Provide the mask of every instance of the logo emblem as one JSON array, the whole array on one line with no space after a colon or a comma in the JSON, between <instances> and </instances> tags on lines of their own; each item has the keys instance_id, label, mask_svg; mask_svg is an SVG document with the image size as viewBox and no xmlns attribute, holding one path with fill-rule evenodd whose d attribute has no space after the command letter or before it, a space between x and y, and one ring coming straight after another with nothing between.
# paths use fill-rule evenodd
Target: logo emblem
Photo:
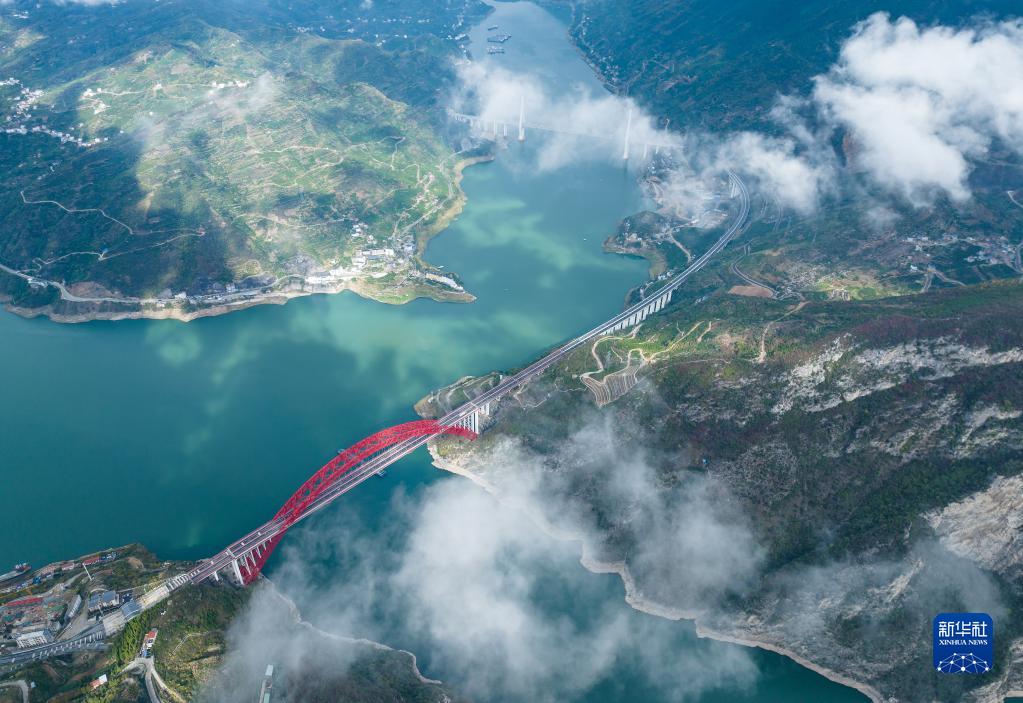
<instances>
[{"instance_id":1,"label":"logo emblem","mask_svg":"<svg viewBox=\"0 0 1023 703\"><path fill-rule=\"evenodd\" d=\"M989 672L993 666L994 640L994 628L992 618L986 613L944 613L935 617L933 623L933 664L937 672L959 674L981 674Z\"/></svg>"}]
</instances>

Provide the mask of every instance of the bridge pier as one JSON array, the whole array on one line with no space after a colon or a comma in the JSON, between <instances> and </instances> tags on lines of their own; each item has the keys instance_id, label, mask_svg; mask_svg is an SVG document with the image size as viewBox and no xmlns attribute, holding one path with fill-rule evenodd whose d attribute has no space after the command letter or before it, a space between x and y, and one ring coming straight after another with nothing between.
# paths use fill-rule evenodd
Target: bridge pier
<instances>
[{"instance_id":1,"label":"bridge pier","mask_svg":"<svg viewBox=\"0 0 1023 703\"><path fill-rule=\"evenodd\" d=\"M225 571L225 578L234 578L241 586L256 579L266 559L291 527L380 471L435 437L444 434L473 439L490 418L491 402L477 403L470 400L460 408L451 411L439 419L409 422L382 430L340 452L301 485L271 520L215 555L212 559L201 561L189 574L176 577L167 583L167 589L172 590L185 583L197 583L208 577L220 581L215 565ZM545 371L553 361L593 340L596 335L619 331L644 320L651 314L662 309L672 300L674 287L680 285L693 273L700 270L713 254L720 252L748 221L750 202L746 186L729 170L730 181L742 198L741 209L733 223L708 252L668 283L669 288L655 292L653 298L645 298L613 318L615 322L602 324L513 375L499 378L497 384L489 387L484 396L496 401ZM348 472L359 465L363 469L353 474ZM341 481L341 476L353 476L352 480ZM486 132L486 124L480 120L481 131ZM240 562L247 559L243 575Z\"/></svg>"},{"instance_id":2,"label":"bridge pier","mask_svg":"<svg viewBox=\"0 0 1023 703\"><path fill-rule=\"evenodd\" d=\"M477 411L474 411L456 423L460 427L467 429L477 434L479 433L479 420Z\"/></svg>"},{"instance_id":3,"label":"bridge pier","mask_svg":"<svg viewBox=\"0 0 1023 703\"><path fill-rule=\"evenodd\" d=\"M632 114L632 110L630 107L627 113L627 119L625 133L623 156L623 160L629 160L629 144L631 128Z\"/></svg>"},{"instance_id":4,"label":"bridge pier","mask_svg":"<svg viewBox=\"0 0 1023 703\"><path fill-rule=\"evenodd\" d=\"M238 560L237 558L231 560L232 572L233 575L237 581L237 585L244 586L244 579L241 573Z\"/></svg>"},{"instance_id":5,"label":"bridge pier","mask_svg":"<svg viewBox=\"0 0 1023 703\"><path fill-rule=\"evenodd\" d=\"M467 429L476 434L480 434L481 430L485 425L486 421L490 414L491 403L487 402L474 408L472 412L454 424L462 428Z\"/></svg>"},{"instance_id":6,"label":"bridge pier","mask_svg":"<svg viewBox=\"0 0 1023 703\"><path fill-rule=\"evenodd\" d=\"M642 322L652 314L661 310L670 301L673 290L660 294L641 309L626 319L619 322L601 334L605 335L615 333L634 326Z\"/></svg>"},{"instance_id":7,"label":"bridge pier","mask_svg":"<svg viewBox=\"0 0 1023 703\"><path fill-rule=\"evenodd\" d=\"M523 142L525 141L524 114L524 97L520 95L520 110L519 114L518 137L518 141Z\"/></svg>"}]
</instances>

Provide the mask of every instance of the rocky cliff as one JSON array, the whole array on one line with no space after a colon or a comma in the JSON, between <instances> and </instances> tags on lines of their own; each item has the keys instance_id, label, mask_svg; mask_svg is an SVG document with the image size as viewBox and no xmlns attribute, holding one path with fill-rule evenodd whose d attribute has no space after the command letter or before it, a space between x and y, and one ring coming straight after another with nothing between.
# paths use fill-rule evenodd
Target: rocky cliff
<instances>
[{"instance_id":1,"label":"rocky cliff","mask_svg":"<svg viewBox=\"0 0 1023 703\"><path fill-rule=\"evenodd\" d=\"M633 605L670 617L694 618L705 635L775 649L859 689L875 700L1000 700L1007 692L1023 689L1023 553L1020 514L1023 501L1023 329L1016 323L1023 308L1023 288L1016 282L865 302L784 302L719 294L697 304L671 307L626 336L604 337L506 399L493 411L493 425L473 446L442 441L433 448L439 465L471 476L501 497L520 502L554 530L583 539L588 567L622 573ZM931 619L940 612L985 610L996 619L996 660L993 675L967 678L937 674L931 667ZM422 413L437 412L450 391L420 405Z\"/></svg>"}]
</instances>

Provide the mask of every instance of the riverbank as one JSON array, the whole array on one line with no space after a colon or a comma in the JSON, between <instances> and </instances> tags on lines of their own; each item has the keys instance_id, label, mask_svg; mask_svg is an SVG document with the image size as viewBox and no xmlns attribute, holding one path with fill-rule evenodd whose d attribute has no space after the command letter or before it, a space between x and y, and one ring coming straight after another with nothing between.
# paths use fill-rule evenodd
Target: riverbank
<instances>
[{"instance_id":1,"label":"riverbank","mask_svg":"<svg viewBox=\"0 0 1023 703\"><path fill-rule=\"evenodd\" d=\"M0 273L19 278L31 286L55 288L59 296L58 302L36 307L25 307L12 304L13 297L0 293L0 305L4 310L25 318L45 317L54 322L71 324L99 320L114 321L136 319L191 321L202 318L218 316L262 305L285 305L289 300L314 295L336 295L348 291L367 299L391 305L401 305L423 298L439 302L469 303L476 300L476 296L464 290L455 290L429 277L439 278L433 266L423 259L429 241L443 233L465 208L468 199L461 187L465 169L477 164L493 161L496 155L490 153L458 159L452 168L452 200L432 225L417 236L416 267L397 283L382 283L372 278L338 277L334 280L323 280L327 275L319 275L316 283L296 274L274 281L270 290L240 292L188 297L148 298L76 295L62 282L44 280L0 264Z\"/></svg>"},{"instance_id":2,"label":"riverbank","mask_svg":"<svg viewBox=\"0 0 1023 703\"><path fill-rule=\"evenodd\" d=\"M475 165L494 161L497 156L493 153L460 159L453 167L453 185L456 190L454 202L439 216L435 224L417 237L417 255L421 264L428 265L422 260L429 242L448 228L452 221L460 215L464 209L468 199L461 187L464 177L465 169Z\"/></svg>"},{"instance_id":3,"label":"riverbank","mask_svg":"<svg viewBox=\"0 0 1023 703\"><path fill-rule=\"evenodd\" d=\"M274 695L302 701L327 701L356 699L370 703L399 700L414 700L426 703L450 703L461 698L441 682L423 675L413 654L371 640L340 635L321 629L305 619L297 604L271 580L264 578L244 590L216 585L215 590L244 593L248 598L247 604L229 623L223 652L215 672L191 693L190 699L202 703L247 703L253 682L261 678L267 664L272 664ZM156 653L155 660L159 664L160 654Z\"/></svg>"},{"instance_id":4,"label":"riverbank","mask_svg":"<svg viewBox=\"0 0 1023 703\"><path fill-rule=\"evenodd\" d=\"M334 285L317 284L314 289L300 288L259 293L205 307L190 308L172 299L165 300L153 303L153 307L142 307L132 310L96 309L79 312L64 311L52 304L36 308L26 308L12 305L10 296L0 296L0 304L7 311L29 319L43 316L54 322L71 324L99 320L113 321L134 319L191 321L207 317L213 317L262 305L285 305L289 300L316 295L336 295L348 291L367 299L386 304L401 305L422 298L427 298L439 302L453 302L466 303L475 301L475 296L465 291L443 291L439 287L423 283L418 285L414 292L403 289L396 290L379 287L370 281L344 281ZM123 305L150 305L139 301L125 299ZM119 304L112 301L96 301L95 306Z\"/></svg>"},{"instance_id":5,"label":"riverbank","mask_svg":"<svg viewBox=\"0 0 1023 703\"><path fill-rule=\"evenodd\" d=\"M279 599L287 608L294 624L313 633L318 636L334 641L357 646L364 646L381 651L409 656L412 673L420 683L430 685L443 685L442 681L429 678L423 675L418 667L418 661L414 653L401 649L396 649L385 644L363 638L355 638L339 635L322 630L311 623L303 619L298 605L289 597L277 588L272 580L264 577L263 581L270 590L273 596Z\"/></svg>"},{"instance_id":6,"label":"riverbank","mask_svg":"<svg viewBox=\"0 0 1023 703\"><path fill-rule=\"evenodd\" d=\"M854 689L864 694L874 703L883 703L883 698L880 692L867 684L856 681L840 673L819 665L780 644L751 638L728 635L708 628L700 623L698 613L670 606L647 599L640 594L633 577L624 562L601 562L588 554L584 546L581 562L584 568L596 574L615 573L621 578L626 592L625 600L633 608L644 613L671 620L687 620L694 623L697 636L717 641L765 650L784 656L798 664L834 682Z\"/></svg>"},{"instance_id":7,"label":"riverbank","mask_svg":"<svg viewBox=\"0 0 1023 703\"><path fill-rule=\"evenodd\" d=\"M253 624L277 617L311 634L310 651L327 651L330 642L341 646L323 661L344 664L326 674L317 684L341 692L362 684L371 699L392 700L391 694L404 689L395 681L433 689L444 684L421 674L414 654L367 639L347 637L324 631L304 619L296 603L267 578L255 586L243 589L210 582L178 588L157 608L150 608L137 618L142 623L132 631L128 628L107 637L105 643L70 653L70 666L51 667L35 659L9 666L0 687L18 686L18 680L6 681L8 676L39 681L39 695L45 698L81 696L90 680L106 673L108 691L116 691L116 700L132 700L141 688L135 664L145 661L162 689L176 700L205 700L206 688L217 680L223 667L246 655L252 638L244 634ZM130 594L142 602L155 584L188 570L193 562L161 561L143 545L135 543L54 563L37 571L45 585L6 594L2 601L13 602L25 601L27 594L35 594L50 612L60 612L61 602L109 590ZM79 599L78 614L66 623L59 639L70 640L92 620ZM279 675L288 680L305 682L316 677L317 667L296 661ZM147 659L137 658L144 631L151 629L159 633ZM36 617L36 611L19 608L9 612L25 626L25 618ZM83 563L91 563L92 582L79 582ZM434 697L443 700L443 688ZM270 658L285 663L283 656Z\"/></svg>"},{"instance_id":8,"label":"riverbank","mask_svg":"<svg viewBox=\"0 0 1023 703\"><path fill-rule=\"evenodd\" d=\"M509 502L498 488L479 474L447 457L440 456L434 441L427 444L435 467L446 472L468 479L504 505L523 511L534 524L551 538L561 541L578 543L580 547L580 564L593 574L615 574L621 579L625 592L625 603L639 612L674 621L686 620L694 623L697 637L768 651L782 656L836 683L859 691L874 703L882 703L884 699L878 691L867 684L853 680L840 673L823 667L788 649L783 644L746 637L740 637L717 632L700 624L700 613L655 602L644 597L640 594L633 577L625 563L603 561L595 557L582 534L568 532L555 526L542 514L521 503Z\"/></svg>"}]
</instances>

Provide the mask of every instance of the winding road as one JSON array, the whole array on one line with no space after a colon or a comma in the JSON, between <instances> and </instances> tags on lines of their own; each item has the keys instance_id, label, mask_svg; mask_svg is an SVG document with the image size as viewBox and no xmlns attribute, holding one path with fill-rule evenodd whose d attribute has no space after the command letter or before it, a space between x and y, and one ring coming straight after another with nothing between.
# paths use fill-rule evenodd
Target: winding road
<instances>
[{"instance_id":1,"label":"winding road","mask_svg":"<svg viewBox=\"0 0 1023 703\"><path fill-rule=\"evenodd\" d=\"M580 335L438 419L440 426L457 425L484 406L495 401L546 371L580 347L612 330L649 306L651 299L677 289L721 252L746 224L750 209L749 193L744 183L735 173L729 172L728 177L740 200L739 208L733 221L718 240L703 254L683 271L668 279L664 285L608 320ZM307 518L382 470L426 444L434 436L421 436L397 443L355 466L306 507L299 517L289 525L282 519L270 520L237 540L211 558L202 561L191 571L173 578L137 600L147 608L165 599L173 590L189 583L198 583L212 577L217 572L230 566L231 562L288 529L294 523ZM106 628L99 624L76 638L18 651L0 658L0 666L18 665L85 648L101 646Z\"/></svg>"},{"instance_id":2,"label":"winding road","mask_svg":"<svg viewBox=\"0 0 1023 703\"><path fill-rule=\"evenodd\" d=\"M667 280L666 284L642 300L626 308L615 316L570 341L517 373L504 379L492 388L483 392L468 402L437 420L442 426L456 425L484 406L499 399L556 364L582 345L612 330L618 325L644 309L649 303L650 298L678 288L725 248L746 223L750 208L749 192L741 179L732 171L728 176L740 199L740 206L735 218L720 238L703 254L686 269ZM328 490L311 503L295 522L306 519L374 475L427 443L433 437L425 436L403 441L371 457L344 475ZM269 521L236 541L213 557L204 561L186 576L188 582L197 583L211 577L216 572L229 566L232 561L292 526L279 519Z\"/></svg>"}]
</instances>

